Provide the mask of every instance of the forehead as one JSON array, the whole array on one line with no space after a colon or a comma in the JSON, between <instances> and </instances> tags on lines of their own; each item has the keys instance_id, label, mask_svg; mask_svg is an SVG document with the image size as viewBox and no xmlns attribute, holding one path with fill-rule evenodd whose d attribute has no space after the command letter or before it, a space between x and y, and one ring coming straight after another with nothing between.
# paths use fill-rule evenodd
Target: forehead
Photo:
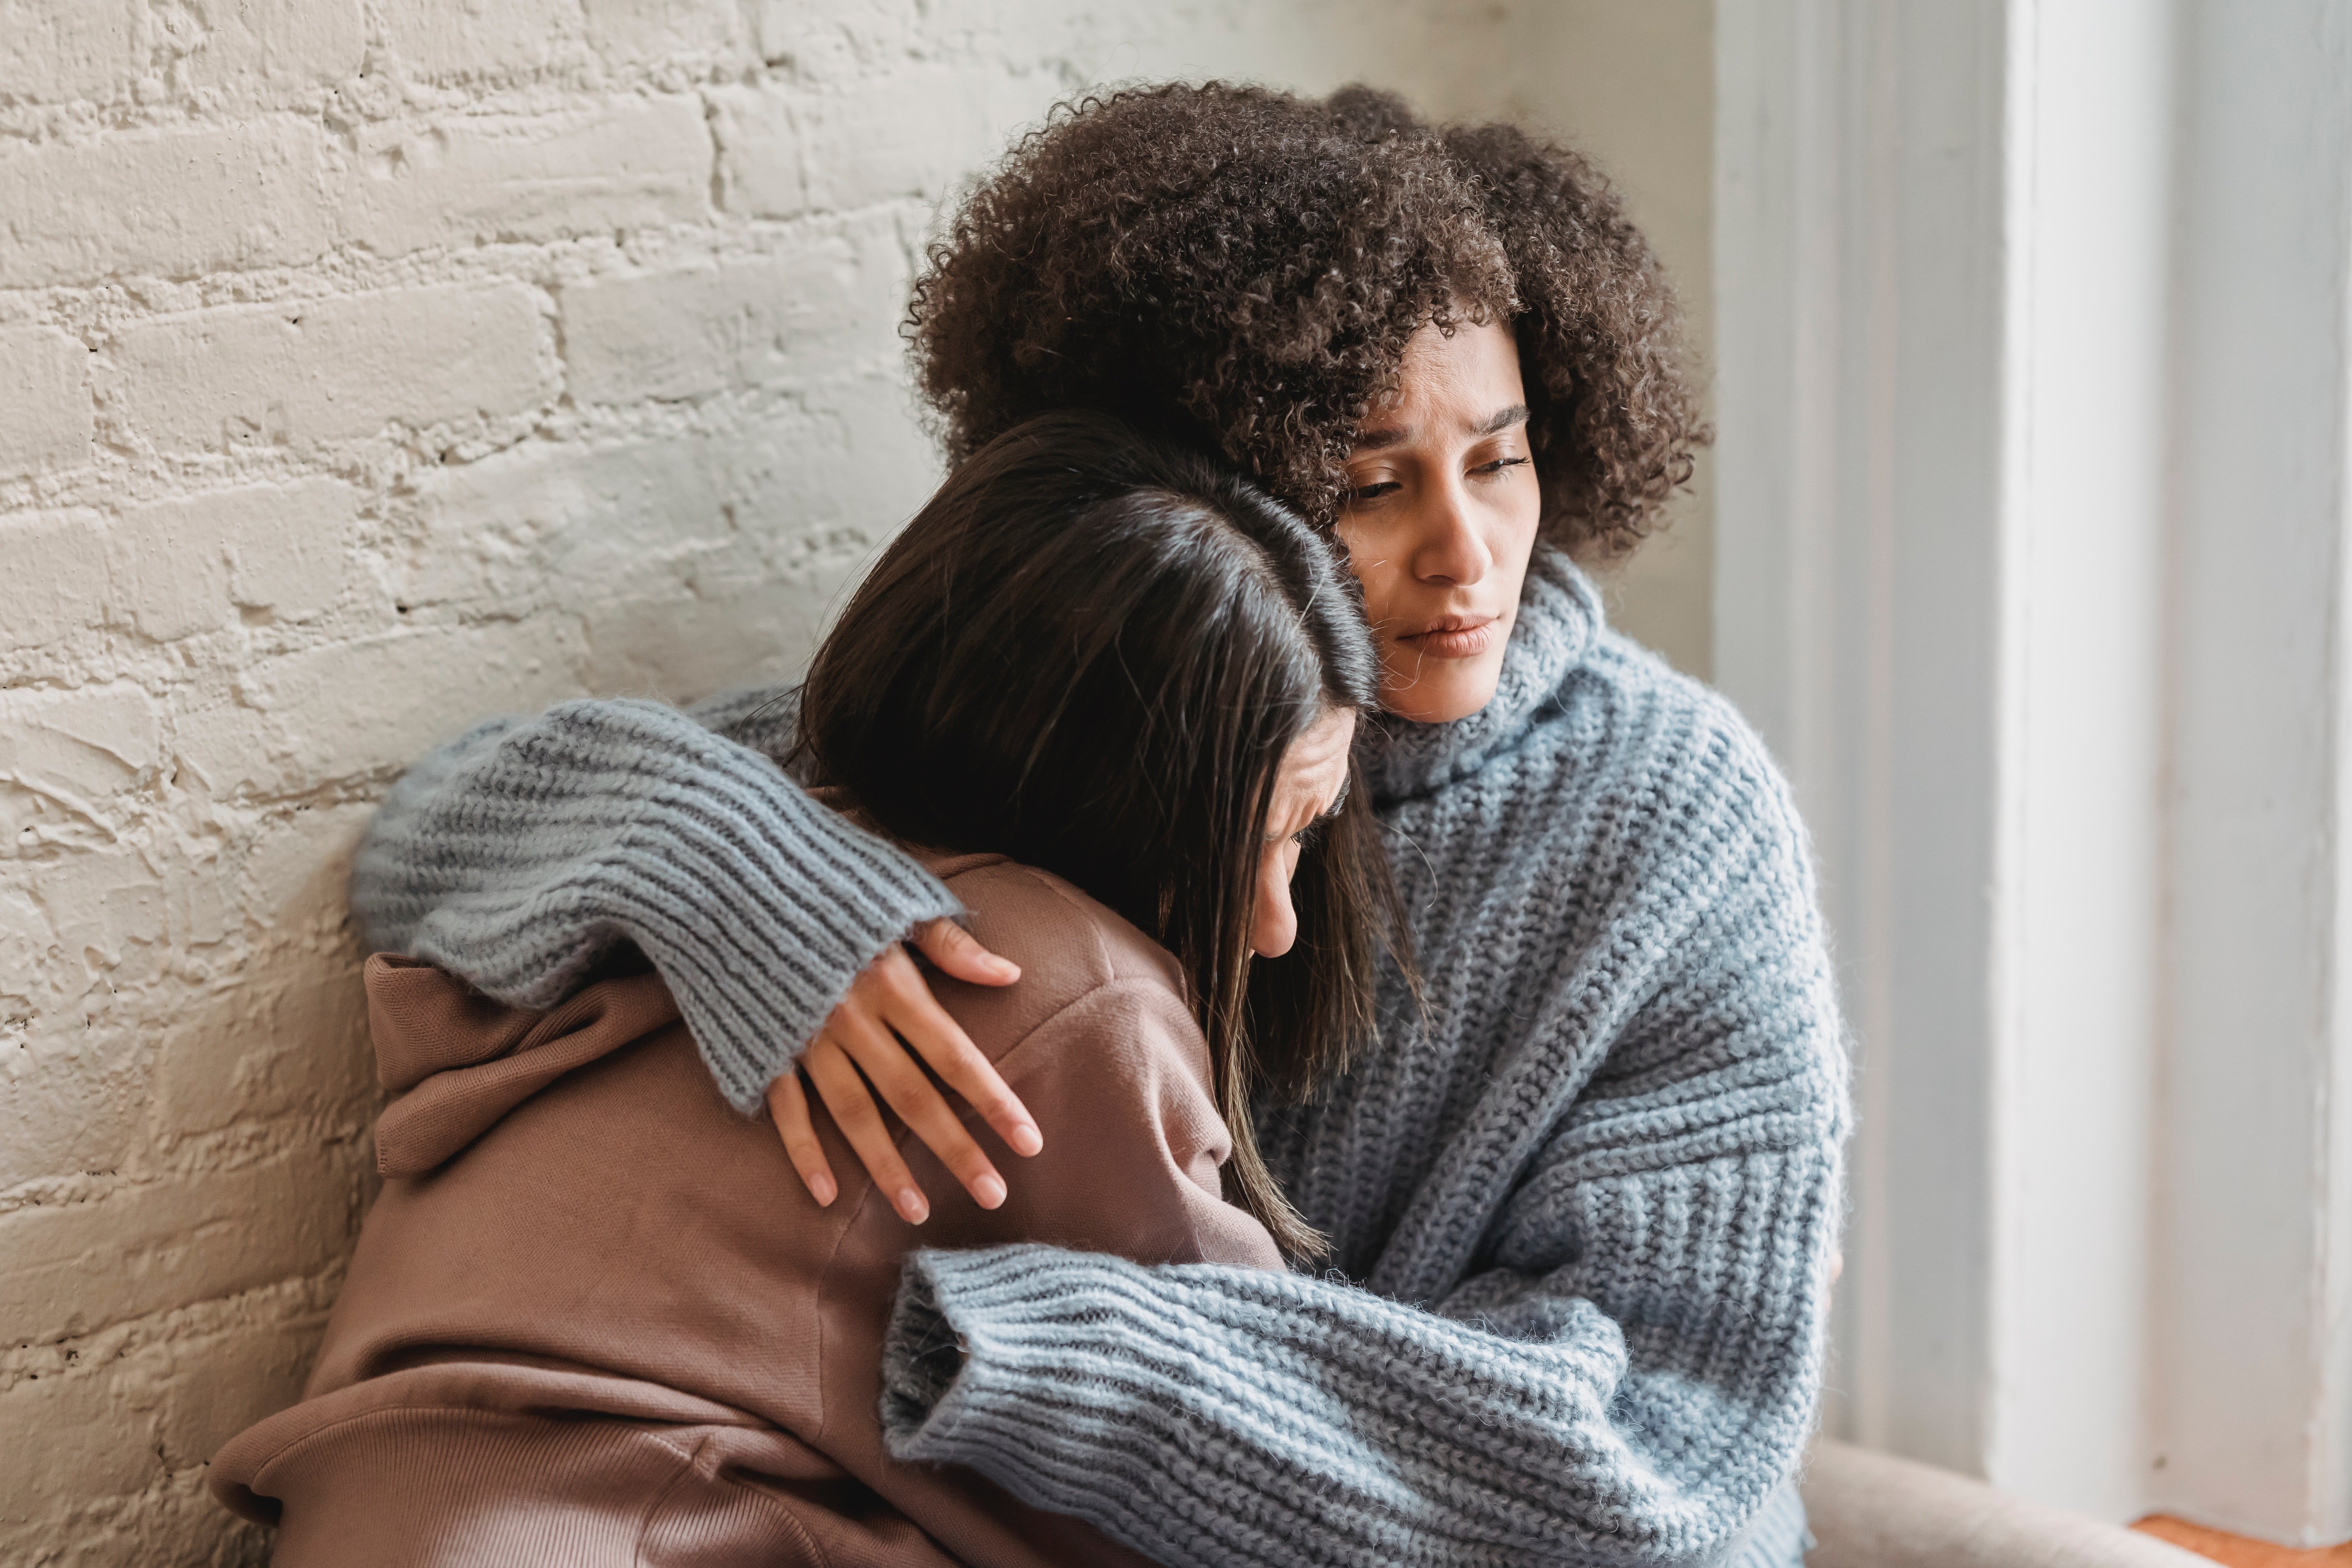
<instances>
[{"instance_id":1,"label":"forehead","mask_svg":"<svg viewBox=\"0 0 2352 1568\"><path fill-rule=\"evenodd\" d=\"M1399 418L1416 426L1482 421L1497 409L1525 401L1521 371L1515 338L1502 323L1490 321L1482 325L1461 324L1449 336L1432 324L1422 327L1408 340L1402 362L1399 389L1395 400L1372 416L1367 424L1385 424Z\"/></svg>"},{"instance_id":2,"label":"forehead","mask_svg":"<svg viewBox=\"0 0 2352 1568\"><path fill-rule=\"evenodd\" d=\"M1320 805L1345 778L1356 717L1352 710L1339 710L1325 714L1297 738L1285 752L1278 766L1275 787L1277 797L1286 801L1306 800Z\"/></svg>"}]
</instances>

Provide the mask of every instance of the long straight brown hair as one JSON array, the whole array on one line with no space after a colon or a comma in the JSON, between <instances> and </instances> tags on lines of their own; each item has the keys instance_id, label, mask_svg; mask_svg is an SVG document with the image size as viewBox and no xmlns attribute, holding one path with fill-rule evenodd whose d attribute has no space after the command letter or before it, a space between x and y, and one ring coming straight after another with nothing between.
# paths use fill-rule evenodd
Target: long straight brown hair
<instances>
[{"instance_id":1,"label":"long straight brown hair","mask_svg":"<svg viewBox=\"0 0 2352 1568\"><path fill-rule=\"evenodd\" d=\"M1354 579L1328 541L1219 461L1097 415L1065 412L1028 420L970 457L889 546L818 650L803 689L793 761L813 782L840 786L890 835L942 849L998 851L1069 879L1160 942L1177 958L1209 1050L1217 1100L1234 1145L1226 1184L1293 1258L1320 1258L1328 1246L1287 1202L1264 1164L1251 1118L1256 1096L1303 1096L1371 1036L1380 951L1402 940L1393 886L1364 790L1354 787L1302 854L1292 889L1299 937L1281 960L1252 959L1255 884L1277 765L1286 748L1325 711L1373 707L1380 670Z\"/></svg>"}]
</instances>

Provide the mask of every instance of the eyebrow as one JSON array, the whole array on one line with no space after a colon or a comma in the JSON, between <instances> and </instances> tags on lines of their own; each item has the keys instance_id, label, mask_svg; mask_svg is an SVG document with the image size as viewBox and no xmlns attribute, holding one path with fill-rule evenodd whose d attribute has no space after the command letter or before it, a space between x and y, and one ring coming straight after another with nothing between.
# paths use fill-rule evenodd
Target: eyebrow
<instances>
[{"instance_id":1,"label":"eyebrow","mask_svg":"<svg viewBox=\"0 0 2352 1568\"><path fill-rule=\"evenodd\" d=\"M1343 780L1329 805L1302 827L1294 831L1304 833L1329 823L1337 817L1349 799L1352 782L1352 775ZM1267 843L1278 842L1282 835L1271 835L1266 838Z\"/></svg>"},{"instance_id":2,"label":"eyebrow","mask_svg":"<svg viewBox=\"0 0 2352 1568\"><path fill-rule=\"evenodd\" d=\"M1516 403L1498 410L1466 432L1473 438L1486 437L1528 421L1529 410L1524 403ZM1378 451L1405 444L1413 433L1412 427L1390 426L1358 432L1352 451L1360 453Z\"/></svg>"},{"instance_id":3,"label":"eyebrow","mask_svg":"<svg viewBox=\"0 0 2352 1568\"><path fill-rule=\"evenodd\" d=\"M1530 416L1528 405L1523 403L1516 403L1498 410L1471 434L1480 437L1490 436L1528 422Z\"/></svg>"},{"instance_id":4,"label":"eyebrow","mask_svg":"<svg viewBox=\"0 0 2352 1568\"><path fill-rule=\"evenodd\" d=\"M1337 817L1348 801L1352 779L1344 778L1328 805L1318 814L1301 832L1326 825Z\"/></svg>"},{"instance_id":5,"label":"eyebrow","mask_svg":"<svg viewBox=\"0 0 2352 1568\"><path fill-rule=\"evenodd\" d=\"M1337 816L1349 799L1352 778L1352 769L1350 776L1343 778L1330 803L1315 819L1315 825L1328 822Z\"/></svg>"}]
</instances>

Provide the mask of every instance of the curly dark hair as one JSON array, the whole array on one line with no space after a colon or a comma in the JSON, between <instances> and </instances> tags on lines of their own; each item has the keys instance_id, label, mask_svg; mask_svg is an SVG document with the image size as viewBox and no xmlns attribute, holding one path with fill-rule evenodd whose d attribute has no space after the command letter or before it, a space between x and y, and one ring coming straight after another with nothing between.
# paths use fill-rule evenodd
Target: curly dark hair
<instances>
[{"instance_id":1,"label":"curly dark hair","mask_svg":"<svg viewBox=\"0 0 2352 1568\"><path fill-rule=\"evenodd\" d=\"M971 188L929 250L905 323L920 385L939 416L950 460L959 461L1023 419L1060 407L1096 408L1219 450L1322 527L1335 521L1345 493L1344 463L1361 419L1396 391L1406 340L1424 323L1508 322L1521 354L1547 533L1581 554L1622 553L1657 526L1662 502L1691 476L1695 451L1711 438L1688 375L1680 311L1659 265L1605 178L1582 156L1506 124L1432 128L1393 95L1353 86L1318 101L1262 88L1213 82L1130 89L1060 106Z\"/></svg>"}]
</instances>

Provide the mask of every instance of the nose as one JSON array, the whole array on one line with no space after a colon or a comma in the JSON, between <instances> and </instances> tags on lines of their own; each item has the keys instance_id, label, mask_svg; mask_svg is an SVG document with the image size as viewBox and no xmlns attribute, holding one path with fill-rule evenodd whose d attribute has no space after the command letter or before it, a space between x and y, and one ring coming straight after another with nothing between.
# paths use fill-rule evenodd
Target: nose
<instances>
[{"instance_id":1,"label":"nose","mask_svg":"<svg viewBox=\"0 0 2352 1568\"><path fill-rule=\"evenodd\" d=\"M1271 847L1261 858L1256 882L1251 949L1259 958L1276 959L1288 952L1295 942L1297 923L1289 889L1296 851L1289 844Z\"/></svg>"},{"instance_id":2,"label":"nose","mask_svg":"<svg viewBox=\"0 0 2352 1568\"><path fill-rule=\"evenodd\" d=\"M1475 523L1473 510L1459 476L1428 491L1419 515L1414 518L1414 544L1410 559L1415 580L1430 584L1463 587L1477 584L1494 565L1495 556Z\"/></svg>"}]
</instances>

